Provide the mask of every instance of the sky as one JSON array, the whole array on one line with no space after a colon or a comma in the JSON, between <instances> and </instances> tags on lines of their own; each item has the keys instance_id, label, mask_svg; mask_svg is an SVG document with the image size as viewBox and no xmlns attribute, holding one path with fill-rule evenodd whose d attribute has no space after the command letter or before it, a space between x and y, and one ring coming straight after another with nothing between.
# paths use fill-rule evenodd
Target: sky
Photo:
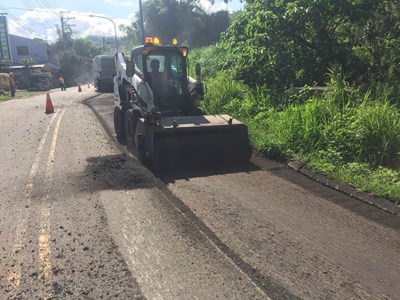
<instances>
[{"instance_id":1,"label":"sky","mask_svg":"<svg viewBox=\"0 0 400 300\"><path fill-rule=\"evenodd\" d=\"M61 26L60 13L62 14L66 23L71 25L76 37L85 37L89 35L114 36L114 35L121 36L123 33L118 30L119 25L130 25L134 19L136 14L139 10L139 0L65 0L1 0L0 9L0 13L7 13L9 33L30 38L41 38L46 40L51 43L56 41L56 25ZM221 10L237 11L243 9L244 4L237 0L230 0L227 5L222 1L216 0L213 6L209 0L200 0L200 4L205 10L209 12ZM101 16L99 17L89 17L89 15Z\"/></svg>"}]
</instances>

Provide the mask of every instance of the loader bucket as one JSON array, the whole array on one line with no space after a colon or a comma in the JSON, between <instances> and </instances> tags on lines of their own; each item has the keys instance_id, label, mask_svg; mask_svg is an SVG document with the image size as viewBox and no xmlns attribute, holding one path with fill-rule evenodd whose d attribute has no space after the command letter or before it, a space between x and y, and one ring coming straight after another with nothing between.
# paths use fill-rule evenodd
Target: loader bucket
<instances>
[{"instance_id":1,"label":"loader bucket","mask_svg":"<svg viewBox=\"0 0 400 300\"><path fill-rule=\"evenodd\" d=\"M152 128L152 146L151 153L154 169L160 169L196 166L228 164L239 164L248 161L252 152L248 137L247 127L238 121L231 118L227 115L210 115L206 116L174 117L162 119L162 126Z\"/></svg>"}]
</instances>

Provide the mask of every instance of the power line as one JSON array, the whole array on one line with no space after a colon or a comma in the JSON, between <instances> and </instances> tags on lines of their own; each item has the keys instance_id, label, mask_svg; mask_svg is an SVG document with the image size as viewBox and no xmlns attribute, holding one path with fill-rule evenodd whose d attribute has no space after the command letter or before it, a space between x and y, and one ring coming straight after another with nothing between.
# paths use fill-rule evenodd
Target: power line
<instances>
[{"instance_id":1,"label":"power line","mask_svg":"<svg viewBox=\"0 0 400 300\"><path fill-rule=\"evenodd\" d=\"M4 7L4 9L13 10L18 10L31 11L44 12L49 13L49 11L48 10L32 9L25 8L11 7Z\"/></svg>"},{"instance_id":2,"label":"power line","mask_svg":"<svg viewBox=\"0 0 400 300\"><path fill-rule=\"evenodd\" d=\"M41 16L37 14L39 13L37 12L41 12L48 13L50 12L46 10L34 9L25 8L15 7L6 7L8 8L3 8L9 11L10 9L15 10L20 10L31 11L35 12L36 15ZM47 28L52 27L54 27L54 24L51 24L49 23L45 20L43 20L47 27L41 22L37 23L44 29L47 30ZM55 20L58 24L58 19L56 19Z\"/></svg>"},{"instance_id":3,"label":"power line","mask_svg":"<svg viewBox=\"0 0 400 300\"><path fill-rule=\"evenodd\" d=\"M33 8L35 9L29 8L9 7L7 8L3 8L8 11L11 10L18 10L29 11L33 11L37 14L40 13L46 13L50 14L51 13L48 9L44 8L45 9L41 9ZM47 26L40 22L38 22L38 25L42 28L46 30L50 28L54 28L56 25L57 24L59 24L58 14L57 13L57 18L52 18L52 21L53 19L56 24L53 24L46 22ZM13 15L14 19L13 19L20 27L24 27L25 28L25 32L31 28L29 28L27 27L19 21L14 20L18 18L14 16ZM13 14L10 14L10 18L11 16Z\"/></svg>"},{"instance_id":4,"label":"power line","mask_svg":"<svg viewBox=\"0 0 400 300\"><path fill-rule=\"evenodd\" d=\"M48 4L48 2L43 0L42 3L42 5L39 4L41 7L47 10L48 10L52 13L53 19L54 19L58 20L58 16L59 17L57 12L55 12L53 8ZM38 3L40 2L38 1L37 1ZM47 6L46 4L47 2Z\"/></svg>"},{"instance_id":5,"label":"power line","mask_svg":"<svg viewBox=\"0 0 400 300\"><path fill-rule=\"evenodd\" d=\"M34 5L31 0L26 0L25 2L29 8L31 8L34 12L39 18L40 20L41 16L37 10L34 6ZM46 26L51 28L51 27L55 26L48 23L47 20L43 19L41 23L47 24L46 25ZM49 16L54 19L57 23L58 21L58 15L57 18L54 18L54 16ZM39 6L43 9L45 9L45 7L44 7L39 4ZM50 13L48 10L47 13ZM45 29L47 29L46 27Z\"/></svg>"},{"instance_id":6,"label":"power line","mask_svg":"<svg viewBox=\"0 0 400 300\"><path fill-rule=\"evenodd\" d=\"M57 5L51 4L53 3L49 0L43 0L44 3L47 4L48 8L49 6L51 10L58 15L57 10L58 12L58 8Z\"/></svg>"},{"instance_id":7,"label":"power line","mask_svg":"<svg viewBox=\"0 0 400 300\"><path fill-rule=\"evenodd\" d=\"M32 37L33 36L37 38L42 39L42 37L37 33L35 31L28 27L24 24L15 16L11 13L10 13L8 9L1 5L0 6L0 10L7 14L18 26L19 24L19 28L30 36Z\"/></svg>"},{"instance_id":8,"label":"power line","mask_svg":"<svg viewBox=\"0 0 400 300\"><path fill-rule=\"evenodd\" d=\"M59 5L53 0L49 0L49 2L53 3L55 9L58 9L59 7Z\"/></svg>"}]
</instances>

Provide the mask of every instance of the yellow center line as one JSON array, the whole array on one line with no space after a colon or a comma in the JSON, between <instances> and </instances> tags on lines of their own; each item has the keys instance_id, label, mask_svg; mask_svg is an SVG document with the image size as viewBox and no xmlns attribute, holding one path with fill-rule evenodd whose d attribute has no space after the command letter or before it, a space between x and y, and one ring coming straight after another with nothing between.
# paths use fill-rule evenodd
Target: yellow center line
<instances>
[{"instance_id":1,"label":"yellow center line","mask_svg":"<svg viewBox=\"0 0 400 300\"><path fill-rule=\"evenodd\" d=\"M65 110L63 110L58 120L57 121L53 134L53 136L48 157L47 165L46 166L46 178L50 180L51 180L52 176L53 166L55 157L55 153L59 130L61 121L63 116L65 112Z\"/></svg>"},{"instance_id":2,"label":"yellow center line","mask_svg":"<svg viewBox=\"0 0 400 300\"><path fill-rule=\"evenodd\" d=\"M40 266L39 270L42 276L41 277L45 279L46 283L50 284L51 278L51 249L50 245L51 233L51 224L50 220L51 210L51 205L49 196L47 195L44 200L41 204L41 219L39 237L39 262ZM46 166L45 176L50 185L52 180L54 162L55 158L55 154L59 130L62 118L66 110L63 110L60 115L55 126L51 143Z\"/></svg>"},{"instance_id":3,"label":"yellow center line","mask_svg":"<svg viewBox=\"0 0 400 300\"><path fill-rule=\"evenodd\" d=\"M46 167L45 176L47 180L51 181L53 170L53 164L55 156L55 151L60 123L66 108L76 100L74 99L67 104L65 108L61 110L61 114L54 113L41 139L35 154L33 162L25 189L26 207L31 207L34 184L34 180L38 173L39 165L40 161L46 141L53 123L57 116L59 116L53 135ZM15 236L12 254L14 258L13 266L7 279L10 290L10 298L14 294L20 285L21 281L21 268L23 257L22 251L25 243L28 223L29 211L19 208L19 221L15 232ZM42 220L39 231L39 252L40 272L49 284L51 277L51 266L50 231L50 201L47 195L41 205L41 211L40 215ZM52 296L48 294L47 298Z\"/></svg>"},{"instance_id":4,"label":"yellow center line","mask_svg":"<svg viewBox=\"0 0 400 300\"><path fill-rule=\"evenodd\" d=\"M57 115L58 114L54 114L51 118L49 124L46 129L41 139L35 154L34 160L32 165L28 179L28 183L26 185L26 198L31 199L32 195L33 183L33 181L37 174L41 154L42 154L44 146L45 143L51 127Z\"/></svg>"},{"instance_id":5,"label":"yellow center line","mask_svg":"<svg viewBox=\"0 0 400 300\"><path fill-rule=\"evenodd\" d=\"M27 210L22 210L22 206L19 210L19 221L16 228L15 233L15 237L12 252L15 260L14 265L8 277L7 278L8 284L12 291L14 291L20 286L21 275L22 251L26 235L29 211ZM26 206L29 207L31 206L33 186L33 182L38 172L38 168L40 160L47 137L50 131L51 126L57 115L55 113L51 118L49 123L41 139L35 154L32 166L29 174L27 183L25 187Z\"/></svg>"},{"instance_id":6,"label":"yellow center line","mask_svg":"<svg viewBox=\"0 0 400 300\"><path fill-rule=\"evenodd\" d=\"M45 203L42 203L41 214L42 221L40 226L38 242L39 246L39 250L38 254L40 267L39 268L40 273L42 278L44 278L46 283L50 285L51 275L51 253L50 240L51 236L50 231L50 209L49 198L50 197L46 196Z\"/></svg>"}]
</instances>

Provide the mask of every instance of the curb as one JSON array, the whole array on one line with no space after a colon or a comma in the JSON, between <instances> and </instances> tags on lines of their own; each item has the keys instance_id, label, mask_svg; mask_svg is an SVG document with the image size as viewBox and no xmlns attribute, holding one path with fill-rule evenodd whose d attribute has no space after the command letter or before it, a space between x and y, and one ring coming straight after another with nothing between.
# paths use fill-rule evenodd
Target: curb
<instances>
[{"instance_id":1,"label":"curb","mask_svg":"<svg viewBox=\"0 0 400 300\"><path fill-rule=\"evenodd\" d=\"M382 210L388 213L398 216L400 215L400 205L396 204L385 198L376 196L369 193L358 190L352 186L334 179L329 178L326 176L315 172L307 168L304 163L296 161L291 161L286 165L293 170L313 180L330 188L338 191L357 200L361 201L369 205L373 206Z\"/></svg>"}]
</instances>

